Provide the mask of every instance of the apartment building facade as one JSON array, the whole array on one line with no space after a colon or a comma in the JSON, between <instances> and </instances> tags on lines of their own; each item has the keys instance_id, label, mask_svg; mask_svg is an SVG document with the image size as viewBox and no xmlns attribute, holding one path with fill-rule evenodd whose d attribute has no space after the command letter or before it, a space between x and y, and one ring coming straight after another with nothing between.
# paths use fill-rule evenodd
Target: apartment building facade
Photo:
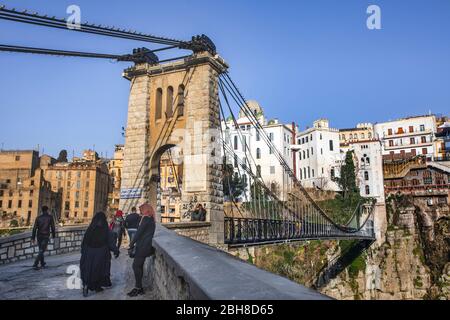
<instances>
[{"instance_id":1,"label":"apartment building facade","mask_svg":"<svg viewBox=\"0 0 450 320\"><path fill-rule=\"evenodd\" d=\"M381 123L375 123L374 128L376 138L380 140L382 144L385 159L409 158L418 155L424 155L428 157L436 156L437 151L435 138L435 134L437 130L436 125L436 117L432 115L410 117Z\"/></svg>"},{"instance_id":2,"label":"apartment building facade","mask_svg":"<svg viewBox=\"0 0 450 320\"><path fill-rule=\"evenodd\" d=\"M14 219L21 225L30 225L39 214L43 205L49 206L50 212L57 215L60 204L60 197L58 193L53 191L49 182L45 179L43 171L40 166L40 161L38 152L33 150L12 150L10 151L0 151L0 214L9 220L4 222L7 223Z\"/></svg>"}]
</instances>

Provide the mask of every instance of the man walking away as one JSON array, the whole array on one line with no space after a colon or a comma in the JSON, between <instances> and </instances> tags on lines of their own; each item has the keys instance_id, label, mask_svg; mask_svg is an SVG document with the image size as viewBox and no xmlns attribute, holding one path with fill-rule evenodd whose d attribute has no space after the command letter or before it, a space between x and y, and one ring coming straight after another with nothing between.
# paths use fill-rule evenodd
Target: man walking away
<instances>
[{"instance_id":1,"label":"man walking away","mask_svg":"<svg viewBox=\"0 0 450 320\"><path fill-rule=\"evenodd\" d=\"M128 293L128 296L133 297L144 294L144 290L142 285L143 269L146 258L154 254L154 250L152 246L152 241L155 230L155 213L153 208L150 204L146 203L139 207L142 216L142 220L134 237L130 244L130 252L136 247L135 250L133 264L132 266L135 277L135 288Z\"/></svg>"},{"instance_id":2,"label":"man walking away","mask_svg":"<svg viewBox=\"0 0 450 320\"><path fill-rule=\"evenodd\" d=\"M39 270L39 262L43 269L46 264L44 261L44 254L47 248L49 242L50 234L51 232L53 240L55 237L55 226L53 217L48 213L48 207L43 205L42 209L42 214L36 218L32 232L32 243L35 244L36 237L39 250L39 253L35 260L33 267L35 270Z\"/></svg>"},{"instance_id":3,"label":"man walking away","mask_svg":"<svg viewBox=\"0 0 450 320\"><path fill-rule=\"evenodd\" d=\"M136 234L141 218L141 216L135 211L137 211L135 206L131 209L131 213L126 216L125 223L125 227L127 230L130 243L133 239L135 234Z\"/></svg>"}]
</instances>

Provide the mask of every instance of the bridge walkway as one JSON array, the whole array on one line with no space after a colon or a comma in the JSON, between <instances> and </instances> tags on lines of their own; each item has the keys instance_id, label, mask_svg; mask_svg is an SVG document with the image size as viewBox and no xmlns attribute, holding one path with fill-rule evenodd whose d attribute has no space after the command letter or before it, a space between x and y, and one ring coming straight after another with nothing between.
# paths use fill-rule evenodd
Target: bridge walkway
<instances>
[{"instance_id":1,"label":"bridge walkway","mask_svg":"<svg viewBox=\"0 0 450 320\"><path fill-rule=\"evenodd\" d=\"M132 260L128 257L125 249L121 249L121 254L118 259L112 259L111 270L111 279L113 286L100 293L96 293L90 292L87 298L83 298L81 289L70 289L67 284L68 280L73 283L70 278L73 274L67 272L69 268L79 267L80 253L72 253L46 257L47 268L36 271L32 268L33 260L26 260L0 266L0 300L49 300L53 299L60 300L78 300L82 299L93 300L151 300L156 299L152 291L148 290L145 295L135 298L130 298L125 294L132 289L134 282L131 266Z\"/></svg>"}]
</instances>

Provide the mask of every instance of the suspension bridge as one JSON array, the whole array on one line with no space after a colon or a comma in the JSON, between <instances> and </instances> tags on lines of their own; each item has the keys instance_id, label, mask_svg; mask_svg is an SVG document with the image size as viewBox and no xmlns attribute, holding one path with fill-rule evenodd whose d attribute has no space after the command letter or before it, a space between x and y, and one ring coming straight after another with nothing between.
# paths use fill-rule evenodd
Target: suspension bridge
<instances>
[{"instance_id":1,"label":"suspension bridge","mask_svg":"<svg viewBox=\"0 0 450 320\"><path fill-rule=\"evenodd\" d=\"M179 152L184 161L182 185L178 187L182 194L181 206L187 213L195 203L204 203L207 211L207 220L210 224L209 239L210 244L226 244L230 246L250 246L303 240L354 239L369 245L374 241L374 201L369 199L358 204L350 219L344 224L336 223L314 200L298 179L285 157L273 142L252 110L228 71L228 64L218 55L212 39L205 35L197 35L186 41L173 39L112 27L83 23L77 28L68 29L66 20L30 12L11 9L1 6L0 19L12 22L47 28L53 28L99 36L113 37L131 41L145 42L155 48L141 47L123 55L20 46L12 44L0 44L0 51L10 52L99 59L111 59L122 62L133 62L133 66L126 69L123 76L131 81L131 87L126 134L123 187L124 195L119 206L125 211L143 201L159 204L161 196L159 166L161 155L167 151L181 146L179 129L184 129L184 148L187 142L186 132L199 142L199 146ZM235 116L238 111L243 112L260 138L272 152L274 160L282 166L286 178L282 188L282 194L274 193L258 171L258 161L252 154ZM241 177L246 174L249 192L244 193L243 199L225 198L231 204L232 210L223 211L224 198L222 181L228 165L233 167L233 173ZM190 53L159 60L158 53L163 51L176 52L180 50ZM244 156L238 156L231 143L235 135L244 148ZM196 133L199 128L212 129L215 133ZM205 161L199 163L191 160L199 157Z\"/></svg>"}]
</instances>

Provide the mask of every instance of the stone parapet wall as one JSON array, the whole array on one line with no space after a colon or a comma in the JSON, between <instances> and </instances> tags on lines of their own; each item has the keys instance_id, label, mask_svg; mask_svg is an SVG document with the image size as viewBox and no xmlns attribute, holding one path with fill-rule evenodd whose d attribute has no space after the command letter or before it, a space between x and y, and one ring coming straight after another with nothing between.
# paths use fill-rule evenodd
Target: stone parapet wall
<instances>
[{"instance_id":1,"label":"stone parapet wall","mask_svg":"<svg viewBox=\"0 0 450 320\"><path fill-rule=\"evenodd\" d=\"M31 259L37 256L39 250L37 244L33 245L31 242L31 232L25 232L16 235L0 238L0 264L6 264L27 259ZM55 239L50 241L46 255L56 255L80 250L83 237L87 226L74 226L70 227L57 228Z\"/></svg>"},{"instance_id":2,"label":"stone parapet wall","mask_svg":"<svg viewBox=\"0 0 450 320\"><path fill-rule=\"evenodd\" d=\"M205 243L209 243L209 230L212 223L206 222L182 222L180 223L171 223L163 224L163 226L175 232L180 235L185 236L194 240Z\"/></svg>"},{"instance_id":3,"label":"stone parapet wall","mask_svg":"<svg viewBox=\"0 0 450 320\"><path fill-rule=\"evenodd\" d=\"M148 259L146 271L147 286L151 286L158 299L181 300L229 300L233 299L254 300L300 299L302 300L325 299L329 298L311 289L307 288L285 278L260 269L221 250L179 235L159 224L152 243L155 250L155 256Z\"/></svg>"}]
</instances>

